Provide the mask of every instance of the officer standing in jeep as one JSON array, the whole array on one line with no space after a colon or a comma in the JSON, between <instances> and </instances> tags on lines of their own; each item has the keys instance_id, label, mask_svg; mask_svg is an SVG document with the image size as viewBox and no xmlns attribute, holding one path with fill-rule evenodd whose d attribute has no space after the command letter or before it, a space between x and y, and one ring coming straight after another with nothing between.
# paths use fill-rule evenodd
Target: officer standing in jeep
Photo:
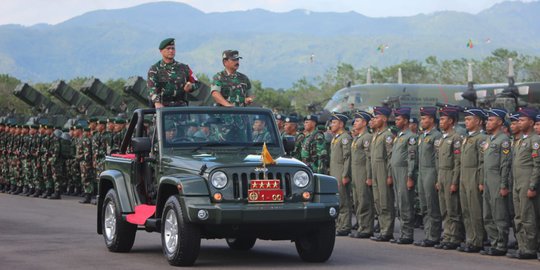
<instances>
[{"instance_id":1,"label":"officer standing in jeep","mask_svg":"<svg viewBox=\"0 0 540 270\"><path fill-rule=\"evenodd\" d=\"M188 65L179 62L174 59L175 55L175 40L172 38L167 38L158 45L163 58L149 68L148 74L147 87L149 90L149 98L155 108L178 106L188 106L187 94L200 88L200 83Z\"/></svg>"},{"instance_id":2,"label":"officer standing in jeep","mask_svg":"<svg viewBox=\"0 0 540 270\"><path fill-rule=\"evenodd\" d=\"M254 99L250 81L247 76L237 71L239 67L239 59L243 59L239 55L238 51L234 50L225 50L222 54L222 62L225 68L224 70L214 75L211 90L211 94L217 105L226 107L241 106L243 107L252 103Z\"/></svg>"}]
</instances>

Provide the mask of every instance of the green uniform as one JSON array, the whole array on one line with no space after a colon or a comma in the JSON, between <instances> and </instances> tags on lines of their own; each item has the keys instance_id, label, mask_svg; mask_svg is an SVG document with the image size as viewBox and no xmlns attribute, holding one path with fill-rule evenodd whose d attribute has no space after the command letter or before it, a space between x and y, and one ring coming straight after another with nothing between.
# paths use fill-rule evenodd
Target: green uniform
<instances>
[{"instance_id":1,"label":"green uniform","mask_svg":"<svg viewBox=\"0 0 540 270\"><path fill-rule=\"evenodd\" d=\"M192 82L192 90L197 90L200 86L200 84L189 67L189 66L176 61L170 63L166 63L161 60L150 67L148 74L147 87L149 92L150 100L155 103L159 102L166 106L188 106L188 101L187 94L184 89L185 84L188 82Z\"/></svg>"},{"instance_id":2,"label":"green uniform","mask_svg":"<svg viewBox=\"0 0 540 270\"><path fill-rule=\"evenodd\" d=\"M44 135L42 138L42 142L40 148L41 163L42 175L43 179L39 185L43 188L46 188L49 193L51 192L52 188L52 170L50 160L51 152L51 148L52 134L50 135ZM47 193L44 193L42 197L46 197Z\"/></svg>"},{"instance_id":3,"label":"green uniform","mask_svg":"<svg viewBox=\"0 0 540 270\"><path fill-rule=\"evenodd\" d=\"M265 129L264 130L256 132L252 132L252 138L253 142L265 142L267 143L272 142L272 138L270 133Z\"/></svg>"},{"instance_id":4,"label":"green uniform","mask_svg":"<svg viewBox=\"0 0 540 270\"><path fill-rule=\"evenodd\" d=\"M253 95L250 81L247 76L239 72L236 72L232 74L228 74L227 70L224 70L214 75L211 88L212 93L214 91L220 92L224 99L230 103L236 106L245 106L245 98Z\"/></svg>"},{"instance_id":5,"label":"green uniform","mask_svg":"<svg viewBox=\"0 0 540 270\"><path fill-rule=\"evenodd\" d=\"M418 163L419 168L418 172L419 196L421 205L425 235L426 239L431 241L438 242L441 234L442 219L440 210L438 193L435 187L437 179L436 156L436 151L435 142L441 139L442 134L434 128L419 135L418 144Z\"/></svg>"},{"instance_id":6,"label":"green uniform","mask_svg":"<svg viewBox=\"0 0 540 270\"><path fill-rule=\"evenodd\" d=\"M373 234L374 228L375 209L372 189L366 183L366 179L372 179L370 149L372 135L366 130L364 133L360 134L354 138L351 147L351 165L352 187L353 200L355 208L355 213L359 227L357 231L358 233Z\"/></svg>"},{"instance_id":7,"label":"green uniform","mask_svg":"<svg viewBox=\"0 0 540 270\"><path fill-rule=\"evenodd\" d=\"M393 187L387 184L387 179L391 174L391 170L390 161L392 157L392 150L394 137L390 129L386 129L373 135L370 151L373 181L373 192L374 200L380 226L380 232L382 237L393 237L395 217L395 197Z\"/></svg>"},{"instance_id":8,"label":"green uniform","mask_svg":"<svg viewBox=\"0 0 540 270\"><path fill-rule=\"evenodd\" d=\"M443 135L435 144L438 153L437 156L438 180L439 188L439 203L441 212L443 219L443 243L459 244L463 239L462 220L460 206L459 192L452 193L450 189L452 184L459 187L461 158L461 151L462 137L452 129L449 133Z\"/></svg>"},{"instance_id":9,"label":"green uniform","mask_svg":"<svg viewBox=\"0 0 540 270\"><path fill-rule=\"evenodd\" d=\"M48 183L47 189L50 188L54 189L54 192L60 194L65 184L65 180L64 173L65 175L64 166L64 159L61 155L61 138L54 135L51 138L50 151L51 155L49 161L51 165L52 179Z\"/></svg>"},{"instance_id":10,"label":"green uniform","mask_svg":"<svg viewBox=\"0 0 540 270\"><path fill-rule=\"evenodd\" d=\"M514 158L512 168L514 180L513 187L513 199L515 211L515 218L516 234L520 253L532 254L536 253L538 246L538 230L539 223L538 216L539 202L540 194L530 200L527 196L528 189L534 189L538 191L540 175L540 160L539 156L540 140L539 136L532 133L523 135L521 139L513 146Z\"/></svg>"},{"instance_id":11,"label":"green uniform","mask_svg":"<svg viewBox=\"0 0 540 270\"><path fill-rule=\"evenodd\" d=\"M83 187L84 193L91 194L93 193L94 189L95 176L93 174L93 164L92 141L92 137L83 136L77 150L76 155L80 162L81 182Z\"/></svg>"},{"instance_id":12,"label":"green uniform","mask_svg":"<svg viewBox=\"0 0 540 270\"><path fill-rule=\"evenodd\" d=\"M461 146L461 179L459 187L459 193L466 238L466 244L476 247L483 247L484 235L482 208L482 194L477 186L482 182L484 171L483 161L484 157L482 150L485 144L486 136L483 131L468 132Z\"/></svg>"},{"instance_id":13,"label":"green uniform","mask_svg":"<svg viewBox=\"0 0 540 270\"><path fill-rule=\"evenodd\" d=\"M509 196L503 197L500 194L500 189L505 188L510 189L509 182L511 166L511 140L506 134L499 132L498 134L487 137L486 142L483 147L484 167L484 177L482 182L484 186L483 197L483 207L484 211L483 215L484 227L492 247L505 251L507 250L508 238L510 223L509 200Z\"/></svg>"},{"instance_id":14,"label":"green uniform","mask_svg":"<svg viewBox=\"0 0 540 270\"><path fill-rule=\"evenodd\" d=\"M305 135L302 140L300 135L296 138L299 139L300 149L296 150L295 151L297 155L296 157L303 162L312 169L314 173L328 174L328 147L323 133L316 129L309 134Z\"/></svg>"},{"instance_id":15,"label":"green uniform","mask_svg":"<svg viewBox=\"0 0 540 270\"><path fill-rule=\"evenodd\" d=\"M351 175L351 150L352 138L346 131L335 135L331 143L330 150L330 175L336 178L338 182L338 188L340 200L340 207L336 227L337 225L337 231L344 232L350 231L352 226L351 221L351 215L352 209L350 192L351 192L350 184L344 185L343 186L342 179L346 177L350 179Z\"/></svg>"},{"instance_id":16,"label":"green uniform","mask_svg":"<svg viewBox=\"0 0 540 270\"><path fill-rule=\"evenodd\" d=\"M408 178L414 179L417 168L417 136L408 129L404 131L399 132L397 137L394 140L390 162L395 191L401 226L400 238L405 239L413 239L414 234L415 208L414 210L415 190L407 188L407 182Z\"/></svg>"}]
</instances>

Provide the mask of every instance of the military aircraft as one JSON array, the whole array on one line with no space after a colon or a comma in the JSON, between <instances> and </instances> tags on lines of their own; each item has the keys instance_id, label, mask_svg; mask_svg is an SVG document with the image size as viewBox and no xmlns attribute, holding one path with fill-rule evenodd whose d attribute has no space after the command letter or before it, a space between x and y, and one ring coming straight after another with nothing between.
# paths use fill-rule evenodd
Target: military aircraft
<instances>
[{"instance_id":1,"label":"military aircraft","mask_svg":"<svg viewBox=\"0 0 540 270\"><path fill-rule=\"evenodd\" d=\"M323 109L327 112L346 112L357 109L371 111L373 106L387 106L394 108L405 106L412 108L413 116L418 116L420 107L448 104L458 105L464 107L480 107L485 108L494 107L505 108L509 111L514 111L519 107L527 106L540 108L540 82L531 82L515 83L512 59L509 60L508 84L501 83L495 84L474 84L472 76L472 66L469 64L468 79L468 85L418 84L405 84L401 82L401 77L399 71L397 84L370 84L370 71L367 75L367 84L350 86L337 91ZM350 108L353 103L355 108Z\"/></svg>"}]
</instances>

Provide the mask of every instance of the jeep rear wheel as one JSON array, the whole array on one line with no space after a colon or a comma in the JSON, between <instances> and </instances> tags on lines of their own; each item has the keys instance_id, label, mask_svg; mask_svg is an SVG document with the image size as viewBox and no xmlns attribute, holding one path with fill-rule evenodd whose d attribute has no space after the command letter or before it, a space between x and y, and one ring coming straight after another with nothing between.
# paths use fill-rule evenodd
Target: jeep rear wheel
<instances>
[{"instance_id":1,"label":"jeep rear wheel","mask_svg":"<svg viewBox=\"0 0 540 270\"><path fill-rule=\"evenodd\" d=\"M114 189L110 189L107 193L104 200L102 208L102 217L101 219L105 243L108 249L113 252L129 252L133 245L137 229L137 225L131 224L123 220L117 193Z\"/></svg>"},{"instance_id":2,"label":"jeep rear wheel","mask_svg":"<svg viewBox=\"0 0 540 270\"><path fill-rule=\"evenodd\" d=\"M327 261L332 254L335 242L335 221L324 223L320 224L318 229L306 234L299 237L295 240L295 245L298 253L302 260L309 262L323 262Z\"/></svg>"},{"instance_id":3,"label":"jeep rear wheel","mask_svg":"<svg viewBox=\"0 0 540 270\"><path fill-rule=\"evenodd\" d=\"M194 264L198 256L200 248L200 232L197 226L188 222L182 210L182 206L178 195L170 196L165 204L162 216L162 222L161 235L163 252L167 259L170 265L179 266L189 266Z\"/></svg>"},{"instance_id":4,"label":"jeep rear wheel","mask_svg":"<svg viewBox=\"0 0 540 270\"><path fill-rule=\"evenodd\" d=\"M250 250L254 245L256 241L256 237L241 237L239 238L227 238L226 241L229 247L234 250Z\"/></svg>"}]
</instances>

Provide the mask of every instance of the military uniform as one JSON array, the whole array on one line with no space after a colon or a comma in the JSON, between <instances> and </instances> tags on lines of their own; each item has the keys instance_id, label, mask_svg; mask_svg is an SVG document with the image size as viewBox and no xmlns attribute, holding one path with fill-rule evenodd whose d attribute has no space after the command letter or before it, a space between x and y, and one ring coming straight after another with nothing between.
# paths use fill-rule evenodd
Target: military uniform
<instances>
[{"instance_id":1,"label":"military uniform","mask_svg":"<svg viewBox=\"0 0 540 270\"><path fill-rule=\"evenodd\" d=\"M335 135L331 143L330 150L330 175L336 178L338 182L338 189L340 200L339 213L337 221L337 230L339 235L345 235L349 233L352 227L351 220L352 205L351 204L351 191L350 184L344 185L341 180L346 177L350 179L351 175L351 151L352 137L347 132L343 131ZM344 121L340 119L346 124L346 120Z\"/></svg>"},{"instance_id":2,"label":"military uniform","mask_svg":"<svg viewBox=\"0 0 540 270\"><path fill-rule=\"evenodd\" d=\"M417 136L408 129L399 132L393 143L392 153L390 161L390 165L394 182L394 186L401 225L401 229L400 238L395 242L403 244L412 244L414 233L414 229L415 213L414 206L415 190L407 188L407 183L408 179L414 180L417 168ZM410 108L397 108L394 113L395 115L410 118Z\"/></svg>"},{"instance_id":3,"label":"military uniform","mask_svg":"<svg viewBox=\"0 0 540 270\"><path fill-rule=\"evenodd\" d=\"M272 138L270 133L265 129L264 129L260 131L253 131L252 134L252 141L256 143L259 142L264 142L268 143L272 141Z\"/></svg>"},{"instance_id":4,"label":"military uniform","mask_svg":"<svg viewBox=\"0 0 540 270\"><path fill-rule=\"evenodd\" d=\"M439 197L435 185L437 181L436 152L435 142L440 141L442 134L434 127L429 130L425 130L418 138L418 181L420 205L422 210L425 238L423 241L416 243L416 245L430 247L438 243L441 233L442 220L439 203ZM436 107L423 107L419 110L422 116L430 116L436 118Z\"/></svg>"},{"instance_id":5,"label":"military uniform","mask_svg":"<svg viewBox=\"0 0 540 270\"><path fill-rule=\"evenodd\" d=\"M92 139L92 135L85 135L81 139L81 141L77 148L76 157L80 160L81 182L85 198L85 199L79 202L84 203L91 203L91 197L94 192L94 186L95 178L93 168L93 162ZM84 132L90 132L90 128L86 128Z\"/></svg>"},{"instance_id":6,"label":"military uniform","mask_svg":"<svg viewBox=\"0 0 540 270\"><path fill-rule=\"evenodd\" d=\"M390 161L392 157L392 150L394 137L390 129L385 129L375 133L372 140L370 150L373 181L372 187L376 211L377 211L380 228L380 235L371 239L378 241L388 241L393 238L393 234L395 221L395 197L393 187L387 183L387 179L391 176L391 170ZM374 107L374 115L384 115L388 118L392 110L385 107Z\"/></svg>"},{"instance_id":7,"label":"military uniform","mask_svg":"<svg viewBox=\"0 0 540 270\"><path fill-rule=\"evenodd\" d=\"M188 101L187 94L184 88L185 84L188 82L192 83L192 91L199 89L200 84L188 65L183 64L174 60L170 63L165 63L162 59L150 67L148 74L147 86L149 93L150 100L154 103L162 103L165 107L170 106L188 106ZM174 45L174 39L170 38L161 42L159 49L162 50L169 45Z\"/></svg>"},{"instance_id":8,"label":"military uniform","mask_svg":"<svg viewBox=\"0 0 540 270\"><path fill-rule=\"evenodd\" d=\"M484 166L484 177L481 182L484 186L483 197L483 219L486 232L492 248L497 250L491 250L490 255L504 255L507 249L509 229L510 225L509 204L509 196L504 197L500 195L500 190L504 188L509 189L509 182L511 166L511 141L510 137L502 132L498 132L495 134L488 136L483 146ZM505 111L497 109L493 109L488 114L497 116L504 120ZM502 114L497 114L492 111L497 110Z\"/></svg>"},{"instance_id":9,"label":"military uniform","mask_svg":"<svg viewBox=\"0 0 540 270\"><path fill-rule=\"evenodd\" d=\"M366 179L372 179L370 150L370 146L372 139L372 134L368 133L367 128L362 133L354 137L351 147L351 162L352 190L355 213L358 225L357 233L351 235L351 236L361 238L366 238L373 235L374 230L375 210L372 188L366 184ZM358 116L364 118L368 123L371 116L364 112ZM355 113L355 118L357 117Z\"/></svg>"},{"instance_id":10,"label":"military uniform","mask_svg":"<svg viewBox=\"0 0 540 270\"><path fill-rule=\"evenodd\" d=\"M61 199L62 190L65 184L65 180L64 176L65 172L64 168L64 159L61 154L62 149L61 140L62 140L61 135L62 132L58 129L56 129L54 134L51 136L50 149L51 157L50 155L49 161L51 165L52 181L49 182L47 187L55 191L47 198L52 199Z\"/></svg>"},{"instance_id":11,"label":"military uniform","mask_svg":"<svg viewBox=\"0 0 540 270\"><path fill-rule=\"evenodd\" d=\"M50 160L52 147L51 149L53 137L52 133L49 135L44 135L42 138L42 142L40 147L41 165L43 180L40 184L45 190L40 198L45 198L51 195L53 191L52 188L53 184L52 183L52 169ZM47 129L51 129L48 126Z\"/></svg>"},{"instance_id":12,"label":"military uniform","mask_svg":"<svg viewBox=\"0 0 540 270\"><path fill-rule=\"evenodd\" d=\"M222 70L224 71L219 72L213 76L211 88L212 92L216 91L220 93L224 99L235 106L245 106L246 104L245 99L253 95L252 90L252 86L250 81L247 76L239 72L235 72L231 74L226 70ZM232 59L242 59L238 55L238 51L227 50L223 52L222 58L225 59L231 58Z\"/></svg>"},{"instance_id":13,"label":"military uniform","mask_svg":"<svg viewBox=\"0 0 540 270\"><path fill-rule=\"evenodd\" d=\"M534 190L538 191L540 176L540 160L539 156L540 142L540 137L532 132L527 134L523 134L520 140L513 147L514 157L512 168L514 180L513 193L513 197L515 212L515 219L516 233L519 249L515 255L519 258L535 258L538 247L538 238L539 222L538 218L539 200L540 196L538 194L532 199L528 198L527 193L528 190ZM534 119L536 115L535 110L524 108L519 111L521 117L529 117Z\"/></svg>"},{"instance_id":14,"label":"military uniform","mask_svg":"<svg viewBox=\"0 0 540 270\"><path fill-rule=\"evenodd\" d=\"M460 205L459 192L451 192L451 185L459 187L460 183L461 147L463 138L451 128L448 133L443 133L443 135L435 144L437 151L437 159L438 179L437 183L439 188L439 203L441 212L443 219L443 237L441 245L435 247L446 249L456 249L463 239L462 219ZM457 110L446 107L440 111L441 116L447 116L457 118Z\"/></svg>"}]
</instances>

